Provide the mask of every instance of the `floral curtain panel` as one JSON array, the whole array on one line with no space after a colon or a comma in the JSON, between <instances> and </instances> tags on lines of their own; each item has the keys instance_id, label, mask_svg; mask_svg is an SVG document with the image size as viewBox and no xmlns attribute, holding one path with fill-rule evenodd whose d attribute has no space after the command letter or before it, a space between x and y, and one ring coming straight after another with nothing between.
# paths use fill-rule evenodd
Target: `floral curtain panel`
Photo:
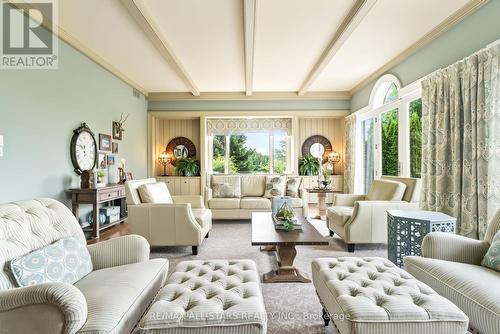
<instances>
[{"instance_id":1,"label":"floral curtain panel","mask_svg":"<svg viewBox=\"0 0 500 334\"><path fill-rule=\"evenodd\" d=\"M423 125L422 178L422 209L440 211L457 217L460 234L475 238L483 238L488 223L500 207L500 44L496 44L427 77L422 81Z\"/></svg>"},{"instance_id":2,"label":"floral curtain panel","mask_svg":"<svg viewBox=\"0 0 500 334\"><path fill-rule=\"evenodd\" d=\"M207 119L207 131L209 135L216 134L222 134L226 135L243 133L254 132L279 133L287 133L290 137L292 130L292 122L291 118L255 118L251 119L241 118L223 118L219 119Z\"/></svg>"},{"instance_id":3,"label":"floral curtain panel","mask_svg":"<svg viewBox=\"0 0 500 334\"><path fill-rule=\"evenodd\" d=\"M355 145L356 123L356 115L352 115L345 118L345 141L344 164L344 193L354 193L355 167Z\"/></svg>"}]
</instances>

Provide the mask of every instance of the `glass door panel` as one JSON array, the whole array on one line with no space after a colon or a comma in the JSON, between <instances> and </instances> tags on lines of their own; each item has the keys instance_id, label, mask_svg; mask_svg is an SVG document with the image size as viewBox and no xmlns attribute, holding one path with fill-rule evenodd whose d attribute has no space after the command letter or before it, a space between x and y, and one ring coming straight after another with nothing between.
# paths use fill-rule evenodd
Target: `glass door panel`
<instances>
[{"instance_id":1,"label":"glass door panel","mask_svg":"<svg viewBox=\"0 0 500 334\"><path fill-rule=\"evenodd\" d=\"M363 152L363 170L364 180L363 178L364 193L368 193L367 192L374 178L374 118L370 118L362 121L362 130Z\"/></svg>"},{"instance_id":2,"label":"glass door panel","mask_svg":"<svg viewBox=\"0 0 500 334\"><path fill-rule=\"evenodd\" d=\"M410 147L410 177L421 178L422 145L422 99L418 99L413 101L409 105L409 125Z\"/></svg>"},{"instance_id":3,"label":"glass door panel","mask_svg":"<svg viewBox=\"0 0 500 334\"><path fill-rule=\"evenodd\" d=\"M395 176L399 175L398 146L398 120L399 114L398 108L396 108L381 114L381 149L382 171L381 175Z\"/></svg>"}]
</instances>

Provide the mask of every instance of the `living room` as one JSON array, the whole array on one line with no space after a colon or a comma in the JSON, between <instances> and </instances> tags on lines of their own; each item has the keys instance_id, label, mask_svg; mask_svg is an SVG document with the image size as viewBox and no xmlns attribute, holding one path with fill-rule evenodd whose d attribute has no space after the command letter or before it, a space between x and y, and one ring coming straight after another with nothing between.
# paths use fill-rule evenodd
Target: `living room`
<instances>
[{"instance_id":1,"label":"living room","mask_svg":"<svg viewBox=\"0 0 500 334\"><path fill-rule=\"evenodd\" d=\"M1 4L0 123L0 268L0 333L500 333L500 229L500 0L397 1L393 0L121 0L7 1Z\"/></svg>"}]
</instances>

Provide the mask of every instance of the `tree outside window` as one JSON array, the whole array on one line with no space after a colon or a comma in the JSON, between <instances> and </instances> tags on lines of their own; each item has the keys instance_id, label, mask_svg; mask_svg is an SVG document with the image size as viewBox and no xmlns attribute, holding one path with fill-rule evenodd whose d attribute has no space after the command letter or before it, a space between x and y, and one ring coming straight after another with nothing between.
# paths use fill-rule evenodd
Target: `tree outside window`
<instances>
[{"instance_id":1,"label":"tree outside window","mask_svg":"<svg viewBox=\"0 0 500 334\"><path fill-rule=\"evenodd\" d=\"M422 99L418 99L413 101L409 105L409 118L410 152L410 173L411 177L421 178L422 141Z\"/></svg>"}]
</instances>

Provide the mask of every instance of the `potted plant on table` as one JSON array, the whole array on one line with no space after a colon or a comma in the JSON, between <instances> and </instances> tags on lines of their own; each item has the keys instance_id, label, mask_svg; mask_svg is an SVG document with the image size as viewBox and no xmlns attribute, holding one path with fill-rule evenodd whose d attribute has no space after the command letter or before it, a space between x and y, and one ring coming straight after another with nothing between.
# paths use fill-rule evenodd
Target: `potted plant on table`
<instances>
[{"instance_id":1,"label":"potted plant on table","mask_svg":"<svg viewBox=\"0 0 500 334\"><path fill-rule=\"evenodd\" d=\"M305 175L310 176L317 175L320 165L319 159L309 154L302 156L299 160L299 171L300 175Z\"/></svg>"},{"instance_id":2,"label":"potted plant on table","mask_svg":"<svg viewBox=\"0 0 500 334\"><path fill-rule=\"evenodd\" d=\"M177 160L176 165L176 173L177 175L186 176L198 176L200 171L200 165L199 161L193 158L182 158Z\"/></svg>"},{"instance_id":3,"label":"potted plant on table","mask_svg":"<svg viewBox=\"0 0 500 334\"><path fill-rule=\"evenodd\" d=\"M287 231L291 231L294 230L294 213L292 209L288 207L288 206L285 202L278 211L277 210L276 217Z\"/></svg>"}]
</instances>

